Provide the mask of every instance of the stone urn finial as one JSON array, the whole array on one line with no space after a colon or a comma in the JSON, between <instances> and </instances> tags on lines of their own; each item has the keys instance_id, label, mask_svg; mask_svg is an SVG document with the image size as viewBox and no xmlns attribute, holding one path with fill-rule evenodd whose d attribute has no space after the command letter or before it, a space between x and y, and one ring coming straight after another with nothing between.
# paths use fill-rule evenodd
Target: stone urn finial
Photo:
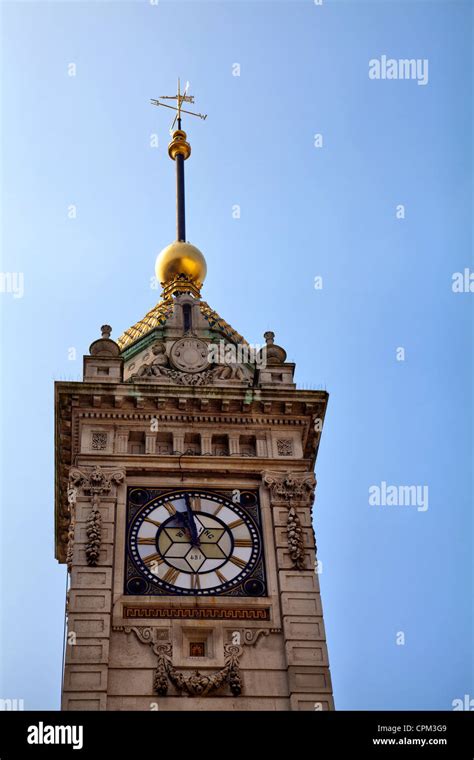
<instances>
[{"instance_id":1,"label":"stone urn finial","mask_svg":"<svg viewBox=\"0 0 474 760\"><path fill-rule=\"evenodd\" d=\"M117 343L114 342L110 337L112 331L112 327L108 325L101 325L101 337L92 343L89 349L90 355L101 357L116 357L120 355L120 349Z\"/></svg>"},{"instance_id":2,"label":"stone urn finial","mask_svg":"<svg viewBox=\"0 0 474 760\"><path fill-rule=\"evenodd\" d=\"M264 334L264 338L266 342L266 346L260 352L263 360L268 364L273 365L280 365L284 363L287 356L286 352L282 347L277 345L274 343L275 333L271 331L266 331Z\"/></svg>"}]
</instances>

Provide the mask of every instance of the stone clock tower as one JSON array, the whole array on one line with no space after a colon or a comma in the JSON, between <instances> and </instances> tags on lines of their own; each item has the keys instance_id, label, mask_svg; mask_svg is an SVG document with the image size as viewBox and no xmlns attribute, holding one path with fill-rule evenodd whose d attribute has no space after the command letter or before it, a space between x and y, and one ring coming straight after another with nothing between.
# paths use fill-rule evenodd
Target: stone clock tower
<instances>
[{"instance_id":1,"label":"stone clock tower","mask_svg":"<svg viewBox=\"0 0 474 760\"><path fill-rule=\"evenodd\" d=\"M67 603L67 636L62 698L63 710L333 710L332 692L316 564L312 512L316 482L313 472L328 399L327 392L298 390L293 380L295 366L268 331L262 348L253 347L200 297L207 266L201 252L186 241L184 222L184 162L192 152L181 127L181 104L190 97L178 93L178 124L168 150L177 170L177 240L159 254L155 271L163 289L161 301L114 342L107 325L84 358L83 381L55 383L56 557L69 568L70 580Z\"/></svg>"}]
</instances>

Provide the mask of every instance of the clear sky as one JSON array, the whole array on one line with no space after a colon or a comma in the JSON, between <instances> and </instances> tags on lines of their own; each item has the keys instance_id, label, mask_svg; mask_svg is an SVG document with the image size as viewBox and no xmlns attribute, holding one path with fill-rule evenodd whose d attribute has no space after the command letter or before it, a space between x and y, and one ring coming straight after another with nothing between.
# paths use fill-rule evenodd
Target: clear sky
<instances>
[{"instance_id":1,"label":"clear sky","mask_svg":"<svg viewBox=\"0 0 474 760\"><path fill-rule=\"evenodd\" d=\"M169 113L151 106L148 99L174 92L177 74L190 81L198 110L208 113L208 121L185 122L194 153L187 163L187 236L207 257L208 273L203 298L252 343L262 343L264 330L272 329L296 365L299 386L327 389L331 395L316 471L318 481L315 514L325 618L336 706L340 709L451 709L452 700L474 694L472 616L472 293L453 293L452 274L472 268L472 4L468 2L283 2L142 2L4 2L1 7L2 217L2 272L23 274L23 293L0 292L2 311L2 673L1 698L24 698L26 708L59 708L65 569L55 563L53 551L53 380L82 378L82 357L104 323L112 324L115 337L143 316L160 295L149 287L157 252L174 239L174 166L167 157ZM428 81L369 79L369 60L383 57L428 60ZM428 486L428 508L369 505L369 487L382 484ZM159 148L149 147L152 134L159 135ZM233 205L240 205L240 219L232 218ZM322 134L323 147L315 147L315 134ZM406 218L396 218L401 203Z\"/></svg>"}]
</instances>

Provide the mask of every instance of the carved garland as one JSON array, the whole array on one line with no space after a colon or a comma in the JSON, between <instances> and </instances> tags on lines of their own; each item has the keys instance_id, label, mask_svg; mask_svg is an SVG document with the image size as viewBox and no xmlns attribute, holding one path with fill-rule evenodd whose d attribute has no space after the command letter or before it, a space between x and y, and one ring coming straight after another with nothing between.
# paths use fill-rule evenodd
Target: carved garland
<instances>
[{"instance_id":1,"label":"carved garland","mask_svg":"<svg viewBox=\"0 0 474 760\"><path fill-rule=\"evenodd\" d=\"M114 626L114 631L122 631L128 634L133 632L141 643L149 644L157 658L157 664L153 678L153 689L159 696L167 696L169 683L173 684L179 692L185 692L188 696L201 697L206 696L219 689L227 683L233 695L238 696L242 693L243 687L240 671L240 658L244 649L239 645L255 646L261 635L267 636L271 633L281 633L280 629L244 629L239 632L239 643L224 643L224 667L213 674L205 675L196 670L193 675L187 677L172 666L172 646L169 640L163 641L169 637L169 630L148 626Z\"/></svg>"},{"instance_id":2,"label":"carved garland","mask_svg":"<svg viewBox=\"0 0 474 760\"><path fill-rule=\"evenodd\" d=\"M228 644L224 646L225 667L211 675L203 675L197 669L194 674L187 678L173 667L171 661L171 645L164 645L158 648L158 662L154 677L154 690L161 696L166 696L168 689L168 679L180 692L184 692L189 696L195 696L199 697L206 696L222 687L227 682L233 695L238 696L242 693L242 683L240 673L239 660L242 650L239 646Z\"/></svg>"},{"instance_id":3,"label":"carved garland","mask_svg":"<svg viewBox=\"0 0 474 760\"><path fill-rule=\"evenodd\" d=\"M75 533L76 511L77 489L70 480L69 480L67 495L70 517L67 538L67 547L66 562L69 573L71 572L73 559L73 553Z\"/></svg>"},{"instance_id":4,"label":"carved garland","mask_svg":"<svg viewBox=\"0 0 474 760\"><path fill-rule=\"evenodd\" d=\"M190 696L206 696L220 688L227 682L234 696L240 695L242 687L239 664L239 659L242 653L242 647L231 644L224 645L225 661L225 667L213 674L204 675L197 671L188 678L174 668L172 664L172 643L162 641L163 636L169 636L167 631L156 627L142 626L131 627L117 626L113 630L123 631L128 634L133 632L142 643L149 644L157 657L157 666L154 673L153 684L154 691L161 696L166 696L170 682L181 692L185 692Z\"/></svg>"},{"instance_id":5,"label":"carved garland","mask_svg":"<svg viewBox=\"0 0 474 760\"><path fill-rule=\"evenodd\" d=\"M288 542L288 550L295 569L302 570L305 564L305 555L302 526L297 512L292 503L293 501L313 505L316 481L313 473L290 473L282 474L278 472L264 472L263 476L264 482L269 488L273 502L283 502L288 508L287 526Z\"/></svg>"},{"instance_id":6,"label":"carved garland","mask_svg":"<svg viewBox=\"0 0 474 760\"><path fill-rule=\"evenodd\" d=\"M287 523L288 539L288 547L290 556L294 564L295 568L299 570L304 569L304 561L305 557L304 552L303 533L299 517L293 506L289 506Z\"/></svg>"},{"instance_id":7,"label":"carved garland","mask_svg":"<svg viewBox=\"0 0 474 760\"><path fill-rule=\"evenodd\" d=\"M101 527L102 519L98 508L93 505L86 523L86 532L88 540L85 551L87 564L90 566L96 566L99 558L100 552L102 533Z\"/></svg>"},{"instance_id":8,"label":"carved garland","mask_svg":"<svg viewBox=\"0 0 474 760\"><path fill-rule=\"evenodd\" d=\"M96 567L100 555L102 532L101 526L102 520L99 509L101 498L111 492L112 483L118 485L123 482L125 475L122 470L104 471L100 466L96 466L91 470L86 472L75 468L71 469L69 475L68 500L70 511L70 519L68 537L67 562L69 572L71 571L74 543L75 521L75 508L78 488L82 488L83 492L91 497L91 509L86 522L86 534L88 539L85 550L87 565Z\"/></svg>"}]
</instances>

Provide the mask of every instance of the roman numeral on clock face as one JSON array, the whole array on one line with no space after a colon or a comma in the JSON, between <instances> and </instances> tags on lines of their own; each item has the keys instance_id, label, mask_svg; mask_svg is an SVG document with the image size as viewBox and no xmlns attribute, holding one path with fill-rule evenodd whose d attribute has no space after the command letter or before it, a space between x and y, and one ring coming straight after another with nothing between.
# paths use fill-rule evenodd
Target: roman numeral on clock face
<instances>
[{"instance_id":1,"label":"roman numeral on clock face","mask_svg":"<svg viewBox=\"0 0 474 760\"><path fill-rule=\"evenodd\" d=\"M228 524L228 528L232 530L244 524L244 520L240 519Z\"/></svg>"},{"instance_id":2,"label":"roman numeral on clock face","mask_svg":"<svg viewBox=\"0 0 474 760\"><path fill-rule=\"evenodd\" d=\"M154 554L149 555L145 558L143 560L146 565L155 564L160 564L164 561L160 554L156 553L152 553Z\"/></svg>"},{"instance_id":3,"label":"roman numeral on clock face","mask_svg":"<svg viewBox=\"0 0 474 760\"><path fill-rule=\"evenodd\" d=\"M194 589L200 589L200 578L198 574L193 574L191 577L191 588Z\"/></svg>"},{"instance_id":4,"label":"roman numeral on clock face","mask_svg":"<svg viewBox=\"0 0 474 760\"><path fill-rule=\"evenodd\" d=\"M225 575L217 569L215 572L219 580L222 584L226 583L228 579L227 579Z\"/></svg>"},{"instance_id":5,"label":"roman numeral on clock face","mask_svg":"<svg viewBox=\"0 0 474 760\"><path fill-rule=\"evenodd\" d=\"M233 555L229 559L229 561L241 568L245 568L247 564L245 561Z\"/></svg>"},{"instance_id":6,"label":"roman numeral on clock face","mask_svg":"<svg viewBox=\"0 0 474 760\"><path fill-rule=\"evenodd\" d=\"M152 519L148 517L145 517L144 519L144 523L145 522L152 524L157 527L160 527L161 523Z\"/></svg>"},{"instance_id":7,"label":"roman numeral on clock face","mask_svg":"<svg viewBox=\"0 0 474 760\"><path fill-rule=\"evenodd\" d=\"M137 543L139 545L150 545L154 546L155 544L155 538L153 537L146 537L144 538L138 538Z\"/></svg>"},{"instance_id":8,"label":"roman numeral on clock face","mask_svg":"<svg viewBox=\"0 0 474 760\"><path fill-rule=\"evenodd\" d=\"M177 579L180 574L180 571L174 568L169 568L163 577L163 580L168 583L173 584L175 583Z\"/></svg>"}]
</instances>

